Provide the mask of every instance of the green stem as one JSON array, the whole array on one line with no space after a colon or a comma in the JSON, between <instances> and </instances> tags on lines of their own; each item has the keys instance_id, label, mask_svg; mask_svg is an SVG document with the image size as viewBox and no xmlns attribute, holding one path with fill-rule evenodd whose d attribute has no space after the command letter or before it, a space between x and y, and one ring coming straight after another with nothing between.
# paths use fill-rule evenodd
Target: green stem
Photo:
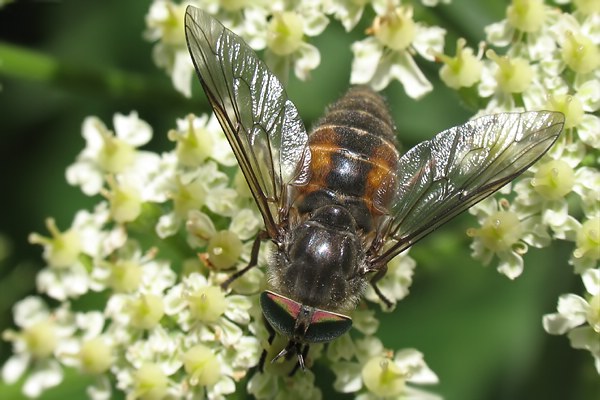
<instances>
[{"instance_id":1,"label":"green stem","mask_svg":"<svg viewBox=\"0 0 600 400\"><path fill-rule=\"evenodd\" d=\"M159 98L163 102L172 106L182 106L186 100L174 90L167 80L158 80L139 74L103 67L98 67L73 63L58 59L34 50L24 48L20 46L0 41L0 75L20 79L45 83L70 91L91 93L95 96L102 96L114 98L129 98L136 99Z\"/></svg>"}]
</instances>

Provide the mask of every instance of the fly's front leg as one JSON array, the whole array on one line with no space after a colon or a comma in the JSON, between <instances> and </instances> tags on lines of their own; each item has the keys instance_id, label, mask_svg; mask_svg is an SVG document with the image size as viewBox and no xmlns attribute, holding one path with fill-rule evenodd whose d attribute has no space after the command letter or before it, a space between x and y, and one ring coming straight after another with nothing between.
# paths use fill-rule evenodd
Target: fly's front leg
<instances>
[{"instance_id":1,"label":"fly's front leg","mask_svg":"<svg viewBox=\"0 0 600 400\"><path fill-rule=\"evenodd\" d=\"M268 346L271 346L275 337L276 333L275 331L263 316L263 322L269 334L268 339ZM258 369L260 373L264 373L264 365L268 354L268 350L264 347L260 357L258 365Z\"/></svg>"},{"instance_id":2,"label":"fly's front leg","mask_svg":"<svg viewBox=\"0 0 600 400\"><path fill-rule=\"evenodd\" d=\"M261 241L267 239L269 237L266 231L260 231L257 235L254 241L251 251L250 260L247 266L231 275L222 283L221 282L221 287L223 290L227 290L230 284L251 269L257 265L258 254L260 249L260 245Z\"/></svg>"},{"instance_id":3,"label":"fly's front leg","mask_svg":"<svg viewBox=\"0 0 600 400\"><path fill-rule=\"evenodd\" d=\"M370 283L378 297L382 300L385 305L389 308L393 307L393 303L381 292L376 283L386 274L387 270L387 264L383 264L377 271L371 279Z\"/></svg>"}]
</instances>

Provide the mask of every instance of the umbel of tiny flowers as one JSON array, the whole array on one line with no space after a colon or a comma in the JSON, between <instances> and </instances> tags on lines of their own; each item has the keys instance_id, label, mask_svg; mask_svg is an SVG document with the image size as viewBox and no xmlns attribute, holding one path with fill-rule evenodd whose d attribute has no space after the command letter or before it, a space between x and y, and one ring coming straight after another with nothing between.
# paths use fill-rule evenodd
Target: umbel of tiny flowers
<instances>
[{"instance_id":1,"label":"umbel of tiny flowers","mask_svg":"<svg viewBox=\"0 0 600 400\"><path fill-rule=\"evenodd\" d=\"M354 43L351 47L354 57L351 70L351 84L369 84L379 91L384 88L393 80L399 80L409 97L418 98L432 90L432 86L414 60L415 54L432 62L434 58L431 52L442 53L445 30L429 25L414 20L412 6L401 4L400 0L348 1L258 1L251 4L242 2L208 2L201 0L193 0L180 4L164 0L155 0L151 6L146 19L147 28L146 39L156 42L154 53L155 63L170 75L176 89L189 97L191 93L192 64L186 53L183 37L173 32L183 32L183 19L178 19L187 5L192 4L212 14L234 32L242 37L256 50L265 50L264 58L269 67L283 82L287 82L291 70L299 80L310 79L310 72L319 66L321 59L319 49L309 41L326 30L331 18L339 20L347 31L354 29L363 16L366 7L372 7L376 16L368 33L371 37ZM430 0L422 3L430 7L437 5L438 1Z\"/></svg>"}]
</instances>

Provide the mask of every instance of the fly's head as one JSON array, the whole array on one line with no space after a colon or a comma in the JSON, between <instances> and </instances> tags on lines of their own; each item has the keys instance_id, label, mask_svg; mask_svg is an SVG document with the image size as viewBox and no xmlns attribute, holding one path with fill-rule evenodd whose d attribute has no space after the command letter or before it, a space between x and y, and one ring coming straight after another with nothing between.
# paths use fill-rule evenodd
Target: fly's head
<instances>
[{"instance_id":1,"label":"fly's head","mask_svg":"<svg viewBox=\"0 0 600 400\"><path fill-rule=\"evenodd\" d=\"M273 361L292 353L297 354L299 366L304 369L304 359L310 343L320 343L332 341L347 332L352 326L352 319L345 315L321 309L303 304L271 291L267 290L261 294L260 301L263 314L268 324L276 331L289 339L288 345L277 355Z\"/></svg>"}]
</instances>

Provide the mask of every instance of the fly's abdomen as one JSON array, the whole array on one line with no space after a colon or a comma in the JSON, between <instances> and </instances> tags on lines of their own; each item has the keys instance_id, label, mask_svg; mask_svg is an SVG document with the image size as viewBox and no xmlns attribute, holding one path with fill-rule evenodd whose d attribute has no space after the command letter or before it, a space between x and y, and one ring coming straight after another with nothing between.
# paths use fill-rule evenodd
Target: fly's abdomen
<instances>
[{"instance_id":1,"label":"fly's abdomen","mask_svg":"<svg viewBox=\"0 0 600 400\"><path fill-rule=\"evenodd\" d=\"M309 137L309 144L311 152L310 179L305 186L298 188L300 196L296 204L301 213L309 212L328 204L338 204L347 208L355 218L359 228L367 232L373 229L374 219L385 213L388 200L380 188L390 188L396 185L394 172L398 164L399 156L396 146L395 133L392 120L387 107L382 97L366 87L356 87L351 89L337 102L329 110Z\"/></svg>"}]
</instances>

